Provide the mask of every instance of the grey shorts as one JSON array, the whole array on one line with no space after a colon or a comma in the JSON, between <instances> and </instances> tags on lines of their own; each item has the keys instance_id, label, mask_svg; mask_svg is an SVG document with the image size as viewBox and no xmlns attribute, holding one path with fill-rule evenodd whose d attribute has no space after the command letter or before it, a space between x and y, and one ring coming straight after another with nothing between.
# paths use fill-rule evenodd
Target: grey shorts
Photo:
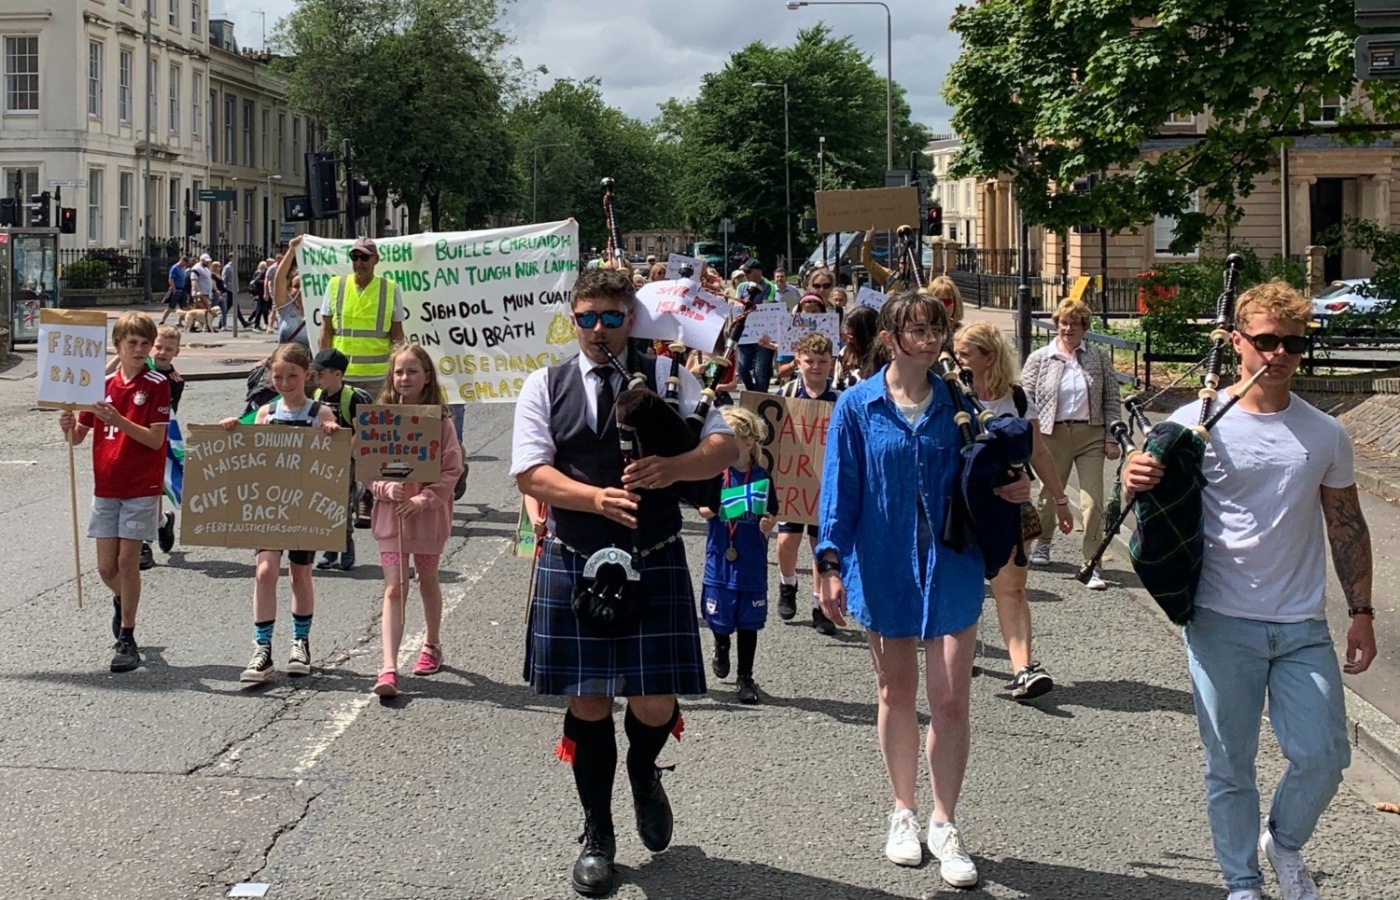
<instances>
[{"instance_id":1,"label":"grey shorts","mask_svg":"<svg viewBox=\"0 0 1400 900\"><path fill-rule=\"evenodd\" d=\"M160 496L147 497L120 499L94 497L88 532L90 538L116 538L146 542L156 541L158 529Z\"/></svg>"}]
</instances>

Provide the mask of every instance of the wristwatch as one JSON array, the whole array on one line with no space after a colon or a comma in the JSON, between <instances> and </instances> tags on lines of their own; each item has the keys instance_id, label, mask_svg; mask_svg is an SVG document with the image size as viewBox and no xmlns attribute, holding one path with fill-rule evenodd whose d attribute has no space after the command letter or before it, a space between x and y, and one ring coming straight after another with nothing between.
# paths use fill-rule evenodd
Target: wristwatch
<instances>
[{"instance_id":1,"label":"wristwatch","mask_svg":"<svg viewBox=\"0 0 1400 900\"><path fill-rule=\"evenodd\" d=\"M826 574L832 572L840 572L840 561L836 557L828 555L823 555L816 563L817 570L819 574Z\"/></svg>"},{"instance_id":2,"label":"wristwatch","mask_svg":"<svg viewBox=\"0 0 1400 900\"><path fill-rule=\"evenodd\" d=\"M1363 615L1370 616L1374 621L1375 615L1373 607L1369 606L1349 608L1348 613L1349 617L1353 618L1359 615ZM820 563L819 570L820 572Z\"/></svg>"}]
</instances>

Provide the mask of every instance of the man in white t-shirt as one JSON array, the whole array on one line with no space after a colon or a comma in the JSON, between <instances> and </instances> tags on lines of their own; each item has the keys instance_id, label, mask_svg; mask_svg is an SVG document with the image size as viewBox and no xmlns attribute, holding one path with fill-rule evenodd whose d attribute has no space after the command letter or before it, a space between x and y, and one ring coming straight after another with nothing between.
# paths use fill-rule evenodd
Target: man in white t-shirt
<instances>
[{"instance_id":1,"label":"man in white t-shirt","mask_svg":"<svg viewBox=\"0 0 1400 900\"><path fill-rule=\"evenodd\" d=\"M1339 423L1290 392L1290 383L1306 348L1310 302L1279 280L1255 287L1238 298L1232 342L1240 361L1241 383L1266 366L1268 371L1215 426L1203 462L1205 551L1194 616L1184 630L1199 729L1205 750L1207 808L1215 850L1231 900L1259 900L1263 881L1258 856L1262 849L1279 877L1282 900L1317 900L1316 887L1300 852L1336 791L1350 762L1341 674L1325 614L1326 563L1323 552L1323 524L1351 617L1344 672L1364 673L1377 653L1373 624L1371 544L1354 480L1352 443ZM1265 699L1272 727L1289 766L1275 793L1262 837L1254 766ZM1149 491L1162 476L1161 464L1146 454L1134 454L1123 472L1126 491ZM1174 413L1172 420L1188 426L1199 420L1199 403Z\"/></svg>"}]
</instances>

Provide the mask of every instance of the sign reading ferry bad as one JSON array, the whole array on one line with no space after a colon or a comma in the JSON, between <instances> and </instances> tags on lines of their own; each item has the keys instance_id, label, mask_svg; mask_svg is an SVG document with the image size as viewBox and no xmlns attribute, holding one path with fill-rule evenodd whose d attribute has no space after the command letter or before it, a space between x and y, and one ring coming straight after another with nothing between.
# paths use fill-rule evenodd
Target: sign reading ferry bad
<instances>
[{"instance_id":1,"label":"sign reading ferry bad","mask_svg":"<svg viewBox=\"0 0 1400 900\"><path fill-rule=\"evenodd\" d=\"M560 362L574 351L569 301L578 272L578 225L569 221L469 232L433 233L376 239L380 259L375 274L399 285L405 306L404 332L408 340L423 346L432 358L451 403L514 401L530 372ZM314 353L319 336L323 303L332 275L352 276L348 252L353 242L307 236L297 250L307 311L313 314L308 330Z\"/></svg>"}]
</instances>

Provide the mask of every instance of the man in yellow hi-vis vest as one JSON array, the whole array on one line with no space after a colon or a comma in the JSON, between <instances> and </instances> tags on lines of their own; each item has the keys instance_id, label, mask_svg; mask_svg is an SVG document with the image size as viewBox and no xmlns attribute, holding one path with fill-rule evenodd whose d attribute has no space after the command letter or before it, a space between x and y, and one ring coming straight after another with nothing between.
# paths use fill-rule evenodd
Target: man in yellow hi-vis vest
<instances>
[{"instance_id":1,"label":"man in yellow hi-vis vest","mask_svg":"<svg viewBox=\"0 0 1400 900\"><path fill-rule=\"evenodd\" d=\"M354 273L352 277L335 276L330 279L321 312L320 348L333 347L345 354L349 361L344 380L377 398L388 374L388 364L391 345L404 340L403 322L406 316L402 294L397 284L373 274L379 258L375 241L362 236L352 246L350 255Z\"/></svg>"}]
</instances>

